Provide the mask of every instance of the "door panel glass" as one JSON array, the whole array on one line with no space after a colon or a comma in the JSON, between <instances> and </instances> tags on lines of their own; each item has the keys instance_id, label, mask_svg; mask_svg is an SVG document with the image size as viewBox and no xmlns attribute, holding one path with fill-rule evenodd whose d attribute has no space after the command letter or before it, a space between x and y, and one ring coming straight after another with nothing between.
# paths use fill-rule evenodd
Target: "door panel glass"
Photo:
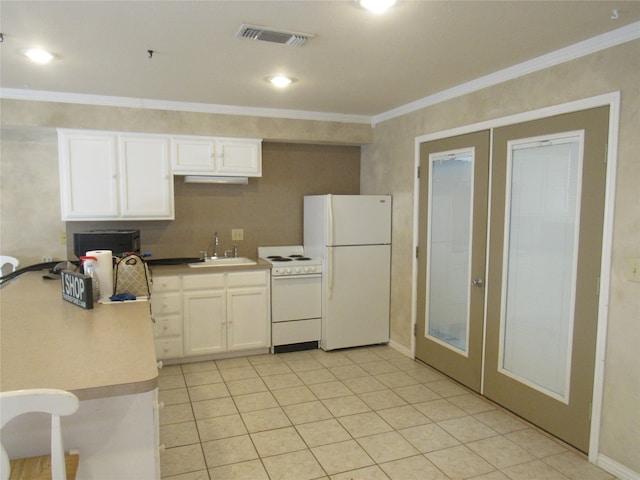
<instances>
[{"instance_id":1,"label":"door panel glass","mask_svg":"<svg viewBox=\"0 0 640 480\"><path fill-rule=\"evenodd\" d=\"M545 140L531 139L509 142L505 236L501 355L500 364L502 372L562 401L568 400L578 243L580 183L582 164L582 134L572 134Z\"/></svg>"},{"instance_id":2,"label":"door panel glass","mask_svg":"<svg viewBox=\"0 0 640 480\"><path fill-rule=\"evenodd\" d=\"M462 152L450 152L438 154L429 158L429 177L430 185L428 217L429 217L427 252L428 266L426 325L425 331L433 339L466 355L468 343L469 321L469 301L473 184L473 149Z\"/></svg>"}]
</instances>

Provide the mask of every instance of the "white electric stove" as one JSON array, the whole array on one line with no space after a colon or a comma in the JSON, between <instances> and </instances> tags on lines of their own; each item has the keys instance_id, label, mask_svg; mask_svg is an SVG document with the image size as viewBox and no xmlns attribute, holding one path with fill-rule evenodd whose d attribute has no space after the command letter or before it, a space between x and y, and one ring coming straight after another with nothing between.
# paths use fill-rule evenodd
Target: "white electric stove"
<instances>
[{"instance_id":1,"label":"white electric stove","mask_svg":"<svg viewBox=\"0 0 640 480\"><path fill-rule=\"evenodd\" d=\"M258 247L258 256L272 265L271 274L272 346L272 351L276 353L317 348L321 337L322 262L319 258L305 256L302 245L290 246Z\"/></svg>"}]
</instances>

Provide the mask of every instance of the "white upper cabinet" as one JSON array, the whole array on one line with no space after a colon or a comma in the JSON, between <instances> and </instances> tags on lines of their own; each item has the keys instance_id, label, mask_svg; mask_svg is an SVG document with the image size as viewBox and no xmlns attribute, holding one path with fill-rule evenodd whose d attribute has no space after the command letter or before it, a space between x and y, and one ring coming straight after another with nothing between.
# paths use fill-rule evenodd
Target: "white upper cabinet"
<instances>
[{"instance_id":1,"label":"white upper cabinet","mask_svg":"<svg viewBox=\"0 0 640 480\"><path fill-rule=\"evenodd\" d=\"M119 201L117 147L117 136L97 133L83 133L67 131L59 131L58 135L59 143L59 155L61 206L63 220L78 220L90 218L116 219L120 217Z\"/></svg>"},{"instance_id":2,"label":"white upper cabinet","mask_svg":"<svg viewBox=\"0 0 640 480\"><path fill-rule=\"evenodd\" d=\"M167 137L151 135L79 130L58 130L62 220L153 220L174 218L173 179L170 172L169 141Z\"/></svg>"},{"instance_id":3,"label":"white upper cabinet","mask_svg":"<svg viewBox=\"0 0 640 480\"><path fill-rule=\"evenodd\" d=\"M171 164L172 172L177 174L180 173L189 174L193 173L210 174L215 173L216 163L216 149L215 140L209 137L187 136L173 136L171 139Z\"/></svg>"},{"instance_id":4,"label":"white upper cabinet","mask_svg":"<svg viewBox=\"0 0 640 480\"><path fill-rule=\"evenodd\" d=\"M216 140L216 149L218 157L217 174L222 175L253 176L261 176L261 140L257 139L247 139L221 138Z\"/></svg>"},{"instance_id":5,"label":"white upper cabinet","mask_svg":"<svg viewBox=\"0 0 640 480\"><path fill-rule=\"evenodd\" d=\"M262 176L261 139L132 133L84 130L58 129L62 221L99 220L174 220L174 204L173 175L199 175L257 177Z\"/></svg>"},{"instance_id":6,"label":"white upper cabinet","mask_svg":"<svg viewBox=\"0 0 640 480\"><path fill-rule=\"evenodd\" d=\"M173 218L173 180L169 167L169 140L165 138L156 136L122 135L119 139L119 163L121 196L121 216L129 218L148 219Z\"/></svg>"},{"instance_id":7,"label":"white upper cabinet","mask_svg":"<svg viewBox=\"0 0 640 480\"><path fill-rule=\"evenodd\" d=\"M183 175L251 176L256 177L261 176L261 139L248 138L213 137L195 136L171 136L172 173Z\"/></svg>"}]
</instances>

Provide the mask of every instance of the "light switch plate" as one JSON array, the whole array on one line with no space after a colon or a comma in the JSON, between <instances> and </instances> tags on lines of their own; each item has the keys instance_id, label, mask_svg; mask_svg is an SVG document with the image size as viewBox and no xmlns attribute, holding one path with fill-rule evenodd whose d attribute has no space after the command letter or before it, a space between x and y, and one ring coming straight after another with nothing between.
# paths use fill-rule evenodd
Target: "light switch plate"
<instances>
[{"instance_id":1,"label":"light switch plate","mask_svg":"<svg viewBox=\"0 0 640 480\"><path fill-rule=\"evenodd\" d=\"M232 241L242 241L244 237L244 230L242 229L232 229L231 231Z\"/></svg>"}]
</instances>

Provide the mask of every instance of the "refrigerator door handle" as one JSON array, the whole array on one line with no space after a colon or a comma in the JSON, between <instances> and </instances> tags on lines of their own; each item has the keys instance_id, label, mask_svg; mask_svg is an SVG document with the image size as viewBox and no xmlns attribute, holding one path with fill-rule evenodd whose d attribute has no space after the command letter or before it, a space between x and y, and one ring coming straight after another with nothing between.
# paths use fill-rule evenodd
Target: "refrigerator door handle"
<instances>
[{"instance_id":1,"label":"refrigerator door handle","mask_svg":"<svg viewBox=\"0 0 640 480\"><path fill-rule=\"evenodd\" d=\"M334 248L330 248L328 254L329 252L328 259L328 278L327 282L328 290L328 298L330 299L332 298L333 282L333 274L334 268L333 270L334 256Z\"/></svg>"},{"instance_id":2,"label":"refrigerator door handle","mask_svg":"<svg viewBox=\"0 0 640 480\"><path fill-rule=\"evenodd\" d=\"M333 246L334 242L334 229L333 206L333 199L331 193L328 196L328 235L328 240L327 238L328 243L327 245Z\"/></svg>"}]
</instances>

